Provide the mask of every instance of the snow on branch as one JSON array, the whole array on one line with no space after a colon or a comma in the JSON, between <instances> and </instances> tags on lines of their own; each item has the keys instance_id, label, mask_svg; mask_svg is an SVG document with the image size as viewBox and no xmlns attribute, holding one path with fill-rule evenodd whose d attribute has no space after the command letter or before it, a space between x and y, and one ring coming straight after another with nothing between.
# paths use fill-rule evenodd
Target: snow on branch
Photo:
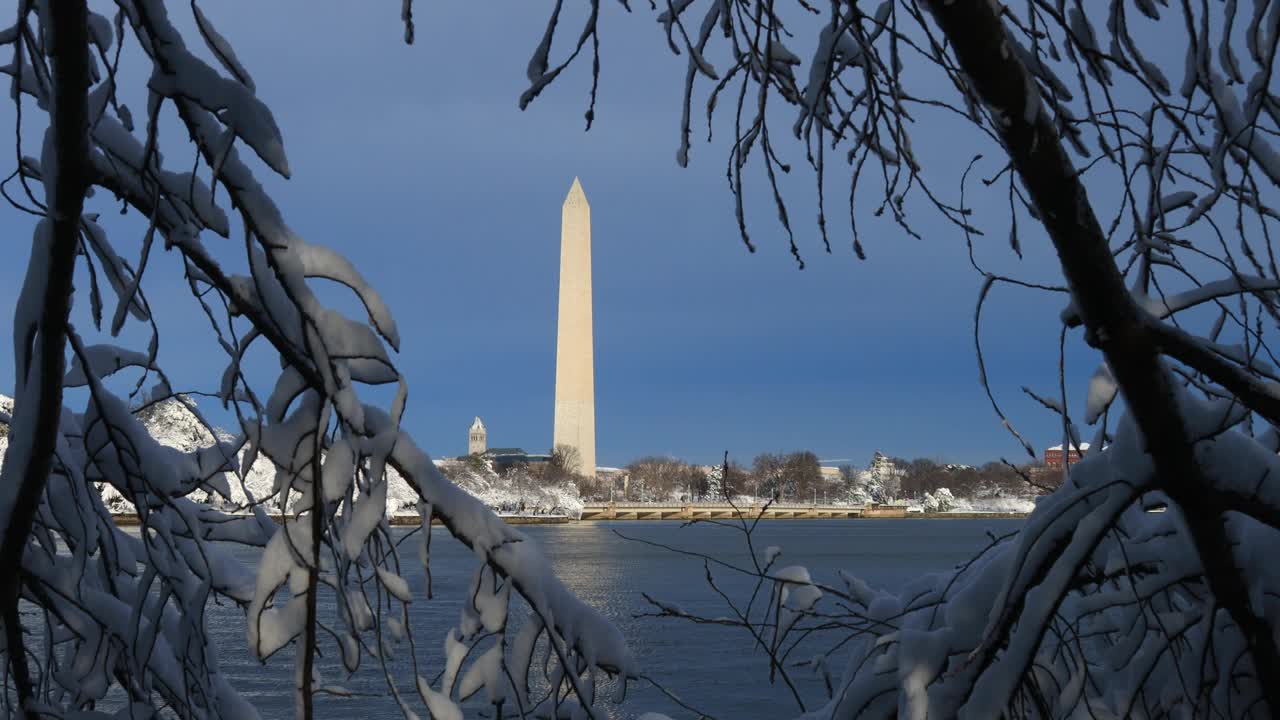
<instances>
[{"instance_id":1,"label":"snow on branch","mask_svg":"<svg viewBox=\"0 0 1280 720\"><path fill-rule=\"evenodd\" d=\"M926 209L963 239L982 282L975 328L982 382L1000 423L1013 427L992 391L976 326L985 300L996 282L1038 292L1071 293L1060 319L1057 396L1027 392L1062 423L1064 443L1076 441L1068 399L1067 330L1084 325L1084 342L1104 354L1084 397L1086 422L1099 425L1093 447L1056 493L1042 500L1026 529L955 572L867 602L896 630L854 631L848 608L811 613L812 628L836 633L835 645L853 648L842 679L832 684L817 717L1270 716L1280 703L1270 678L1280 665L1272 576L1241 542L1274 544L1277 429L1275 327L1280 327L1276 140L1280 133L1275 73L1280 14L1275 3L1179 5L1153 3L1003 5L975 0L813 4L686 0L652 5L670 51L686 55L677 160L683 166L690 156L694 102L704 105L708 141L728 127L726 170L742 240L752 250L743 191L750 172L768 188L792 254L802 257L778 177L793 168L772 126L780 112L793 113L792 131L816 182L817 235L829 252L827 175L842 160L852 249L865 257L859 226L886 213L902 235L918 238L914 214ZM1034 237L1062 263L1060 279L988 269L1020 260ZM968 166L918 153L911 141L924 131L974 149ZM545 71L559 4L531 64L531 87L542 93L552 78ZM777 618L748 617L732 602L730 621L765 639L778 630ZM988 198L966 198L968 172L989 158ZM657 616L699 622L720 621L654 601ZM974 240L1007 233L1013 261ZM937 177L953 169L959 177L957 202ZM763 642L773 676L779 647ZM833 614L848 625L822 625Z\"/></svg>"},{"instance_id":2,"label":"snow on branch","mask_svg":"<svg viewBox=\"0 0 1280 720\"><path fill-rule=\"evenodd\" d=\"M15 30L0 35L15 60L6 66L19 110L33 99L54 126L37 158L23 156L16 174L25 189L40 183L44 201L28 189L25 208L38 215L32 261L16 313L19 379L13 410L5 409L4 492L24 488L3 504L8 649L24 647L23 631L52 652L28 668L21 653L8 653L4 702L25 704L30 711L69 717L118 690L141 708L193 717L256 718L256 711L223 676L205 624L205 606L228 601L246 613L249 647L264 662L292 645L297 713L310 718L316 693L341 691L320 681L314 665L323 642L333 642L350 674L371 656L403 715L460 716L461 703L480 697L497 711L527 716L575 707L588 717L602 717L596 677L616 676L623 688L638 670L615 627L565 589L534 545L445 478L399 427L408 390L392 359L401 339L390 308L349 259L297 236L238 150L245 145L274 172L289 176L283 137L249 72L206 10L192 3L196 30L215 65L195 55L160 0L119 2L116 17L65 15L62 4L22 4ZM437 687L419 677L396 677L387 660L397 638L415 647L407 606L422 599L407 581L387 516L391 487L408 482L416 491L428 526L436 518L476 553L478 570L468 590L470 605L446 641L452 675ZM156 240L178 257L186 285L228 360L212 393L239 421L235 437L209 426L194 403L173 390L157 354L162 332L151 316L144 271ZM149 69L147 122L136 129L117 92L126 81L111 53L128 39ZM141 238L114 237L110 222L79 209L94 185L145 217L147 229ZM160 109L174 108L195 154L195 169L170 170L157 129ZM356 295L368 317L354 320L324 306L312 288L316 278L338 282ZM245 370L243 356L264 343L281 358L281 371L265 383ZM66 319L73 288L88 283L92 323L73 329ZM243 231L243 254L215 255L203 245L207 233L226 238ZM361 395L373 384L397 388L389 408L369 407ZM115 337L132 322L143 335L142 348L97 337L107 330ZM235 558L227 544L261 549L257 573ZM27 628L15 618L18 598L41 609L39 622ZM337 622L321 622L316 598L326 592L336 599ZM78 412L62 406L62 388L82 388L88 399ZM534 617L508 639L508 614L523 604ZM155 437L157 415L184 429L180 439ZM134 512L141 527L136 534L115 527L114 512ZM107 329L101 322L107 293L115 293L117 308ZM58 54L45 43L54 38L77 52ZM406 1L401 14L412 39L412 7ZM259 489L264 463L272 476L269 493ZM62 266L84 257L87 276ZM75 25L80 33L58 36L53 30ZM533 663L538 648L554 659Z\"/></svg>"}]
</instances>

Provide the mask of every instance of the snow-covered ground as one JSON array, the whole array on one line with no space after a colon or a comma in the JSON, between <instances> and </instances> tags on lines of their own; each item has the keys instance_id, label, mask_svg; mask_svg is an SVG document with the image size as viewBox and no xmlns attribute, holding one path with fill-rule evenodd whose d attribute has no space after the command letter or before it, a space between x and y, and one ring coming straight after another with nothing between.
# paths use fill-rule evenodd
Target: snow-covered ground
<instances>
[{"instance_id":1,"label":"snow-covered ground","mask_svg":"<svg viewBox=\"0 0 1280 720\"><path fill-rule=\"evenodd\" d=\"M481 468L460 468L455 472L451 470L448 475L456 484L500 514L519 515L563 515L578 517L581 513L583 505L576 486L571 482L547 486L542 485L528 476L523 470L513 469L501 477L486 466ZM452 461L445 461L437 465L447 465Z\"/></svg>"},{"instance_id":2,"label":"snow-covered ground","mask_svg":"<svg viewBox=\"0 0 1280 720\"><path fill-rule=\"evenodd\" d=\"M934 493L926 493L920 504L913 504L912 508L931 513L980 513L984 512L997 513L1019 513L1028 514L1035 508L1035 499L1030 497L993 496L977 498L955 497L948 488L943 487Z\"/></svg>"},{"instance_id":3,"label":"snow-covered ground","mask_svg":"<svg viewBox=\"0 0 1280 720\"><path fill-rule=\"evenodd\" d=\"M975 499L961 498L955 498L955 504L949 511L956 512L988 512L1011 513L1030 513L1035 507L1035 499L1022 497L992 497Z\"/></svg>"}]
</instances>

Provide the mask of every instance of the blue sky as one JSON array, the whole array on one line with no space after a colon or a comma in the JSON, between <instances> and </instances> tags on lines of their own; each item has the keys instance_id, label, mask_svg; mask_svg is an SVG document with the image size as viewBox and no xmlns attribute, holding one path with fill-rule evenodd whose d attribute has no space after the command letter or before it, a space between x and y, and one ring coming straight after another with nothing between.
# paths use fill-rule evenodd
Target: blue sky
<instances>
[{"instance_id":1,"label":"blue sky","mask_svg":"<svg viewBox=\"0 0 1280 720\"><path fill-rule=\"evenodd\" d=\"M756 452L803 449L865 465L874 450L966 462L1026 456L1002 429L979 384L971 324L981 278L968 265L962 233L923 208L913 216L922 241L867 213L862 226L868 261L853 256L840 203L833 204L833 254L823 252L815 230L812 184L800 145L784 144L796 169L787 185L806 270L796 269L758 168L750 178L748 215L758 252L749 254L738 238L725 178L726 144L695 144L689 169L675 165L684 59L673 57L647 8L629 16L608 2L602 22L602 82L594 129L583 133L590 59L565 74L524 113L517 108L529 55L541 34L549 3L479 3L455 1L417 4L417 43L405 47L393 3L206 3L203 8L235 46L282 129L294 177L286 180L259 172L292 225L306 240L345 252L383 294L398 319L403 340L398 362L411 387L406 426L437 456L463 453L472 415L484 418L492 444L544 451L551 442L560 205L573 177L580 176L592 208L598 459L615 466L645 454L671 454L698 462L716 462L724 451L747 463ZM997 396L1037 450L1060 441L1057 420L1020 392L1022 384L1045 394L1056 393L1059 298L998 287L984 313L984 340ZM161 257L147 273L165 338L160 357L180 386L215 389L224 359L200 329L177 263ZM975 152L998 153L925 116L915 129L915 143L937 185L955 201L960 173ZM980 256L1026 277L1053 280L1056 262L1043 235L1022 224L1026 259L1018 261L1007 248L1002 192L977 198L993 207L991 231L978 241ZM0 306L13 307L30 241L31 219L6 207L0 209L8 260L0 264ZM90 206L103 214L121 255L136 259L143 227L133 213L122 218L109 198L96 197ZM1078 402L1097 358L1074 338L1067 355L1069 398ZM172 167L189 168L191 153L170 131L166 158ZM124 92L141 118L139 63ZM12 358L0 356L0 388L12 388ZM230 259L236 243L209 237L209 245ZM12 112L0 115L0 133L13 136ZM847 192L842 175L831 173L835 199ZM991 159L974 171L987 177L999 168Z\"/></svg>"}]
</instances>

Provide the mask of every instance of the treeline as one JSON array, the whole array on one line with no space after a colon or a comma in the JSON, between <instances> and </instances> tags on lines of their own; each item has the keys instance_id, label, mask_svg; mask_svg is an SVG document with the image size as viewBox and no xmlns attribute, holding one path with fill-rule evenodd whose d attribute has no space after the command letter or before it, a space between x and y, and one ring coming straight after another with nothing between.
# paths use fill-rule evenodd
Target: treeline
<instances>
[{"instance_id":1,"label":"treeline","mask_svg":"<svg viewBox=\"0 0 1280 720\"><path fill-rule=\"evenodd\" d=\"M587 479L579 484L583 500L665 501L670 500L713 500L739 496L763 497L789 501L843 499L844 493L840 481L822 477L818 456L809 450L787 453L763 453L755 457L749 467L733 460L717 466L700 466L670 456L649 456L638 459L625 466L623 476Z\"/></svg>"},{"instance_id":2,"label":"treeline","mask_svg":"<svg viewBox=\"0 0 1280 720\"><path fill-rule=\"evenodd\" d=\"M760 453L747 466L731 459L726 466L701 466L670 456L646 456L626 465L622 477L578 478L581 497L587 501L622 500L634 501L713 500L743 496L790 502L824 502L885 503L900 500L917 500L948 487L956 497L1030 496L1060 484L1060 475L1032 466L1013 467L997 461L977 467L944 463L926 458L909 460L876 455L867 469L846 464L824 474L817 455L809 450L777 453Z\"/></svg>"},{"instance_id":3,"label":"treeline","mask_svg":"<svg viewBox=\"0 0 1280 720\"><path fill-rule=\"evenodd\" d=\"M789 453L765 453L757 456L748 468L735 461L717 466L701 466L670 456L645 456L626 465L621 476L584 479L578 484L584 500L666 501L691 499L697 501L723 499L732 496L774 497L791 501L818 498L834 499L839 494L837 484L824 481L816 454L807 451Z\"/></svg>"},{"instance_id":4,"label":"treeline","mask_svg":"<svg viewBox=\"0 0 1280 720\"><path fill-rule=\"evenodd\" d=\"M943 463L922 457L911 460L892 458L893 465L902 469L900 496L905 499L921 499L927 493L935 493L942 488L947 488L958 497L1020 496L1057 487L1061 482L1061 472L1037 466L1011 466L1002 462L990 462L978 467Z\"/></svg>"},{"instance_id":5,"label":"treeline","mask_svg":"<svg viewBox=\"0 0 1280 720\"><path fill-rule=\"evenodd\" d=\"M741 497L763 498L784 502L888 503L899 501L918 501L947 487L956 498L1020 497L1037 494L1060 484L1060 474L1033 466L1015 467L996 461L979 466L948 464L928 458L902 459L876 453L866 469L844 464L824 473L817 454L807 450L757 454L747 466L735 460L717 466L701 466L670 456L645 456L626 465L622 473L589 477L573 472L578 462L572 448L559 447L553 451L549 462L514 466L499 475L514 485L551 487L573 482L583 501L710 501ZM488 470L487 461L473 456L443 469L447 475Z\"/></svg>"}]
</instances>

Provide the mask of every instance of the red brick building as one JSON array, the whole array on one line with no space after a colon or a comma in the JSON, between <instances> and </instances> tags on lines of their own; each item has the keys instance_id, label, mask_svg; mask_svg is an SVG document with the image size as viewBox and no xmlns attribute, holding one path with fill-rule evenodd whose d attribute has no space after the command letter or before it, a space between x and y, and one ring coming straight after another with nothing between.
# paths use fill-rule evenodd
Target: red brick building
<instances>
[{"instance_id":1,"label":"red brick building","mask_svg":"<svg viewBox=\"0 0 1280 720\"><path fill-rule=\"evenodd\" d=\"M1058 445L1044 450L1044 462L1046 467L1059 469L1063 467L1064 450L1062 445ZM1080 452L1088 451L1089 443L1079 443L1079 453L1074 445L1068 448L1066 456L1066 465L1074 464L1080 460Z\"/></svg>"}]
</instances>

